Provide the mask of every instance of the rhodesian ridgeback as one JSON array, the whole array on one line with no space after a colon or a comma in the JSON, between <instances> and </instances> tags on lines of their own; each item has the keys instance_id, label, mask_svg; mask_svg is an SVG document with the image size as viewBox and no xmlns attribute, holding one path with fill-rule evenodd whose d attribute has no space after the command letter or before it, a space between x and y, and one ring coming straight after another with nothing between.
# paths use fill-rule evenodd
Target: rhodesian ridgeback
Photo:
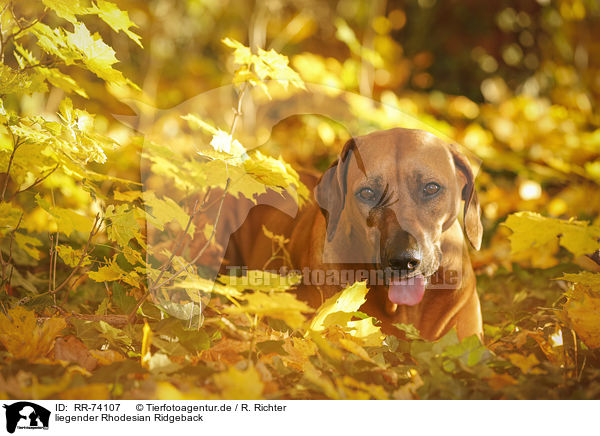
<instances>
[{"instance_id":1,"label":"rhodesian ridgeback","mask_svg":"<svg viewBox=\"0 0 600 436\"><path fill-rule=\"evenodd\" d=\"M482 336L482 320L479 301L465 238L476 250L480 247L482 236L479 205L474 186L474 175L468 160L455 147L424 131L397 128L354 138L346 143L339 157L320 178L306 173L301 176L302 180L314 192L314 202L295 212L291 198L272 193L249 211L247 219L232 236L225 256L229 265L246 266L251 269L270 269L283 266L284 261L272 258L272 241L263 234L261 226L289 238L287 249L292 268L304 272L304 280L297 291L299 296L315 308L352 281L366 280L370 291L361 310L381 321L383 332L398 333L395 323L413 324L425 339L435 340L454 327L460 339L474 334Z\"/></svg>"}]
</instances>

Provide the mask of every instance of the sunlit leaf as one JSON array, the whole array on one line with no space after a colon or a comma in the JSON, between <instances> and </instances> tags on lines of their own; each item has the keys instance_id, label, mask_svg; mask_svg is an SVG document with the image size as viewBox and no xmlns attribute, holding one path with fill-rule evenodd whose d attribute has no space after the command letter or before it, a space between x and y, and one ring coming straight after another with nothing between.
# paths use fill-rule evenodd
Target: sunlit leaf
<instances>
[{"instance_id":1,"label":"sunlit leaf","mask_svg":"<svg viewBox=\"0 0 600 436\"><path fill-rule=\"evenodd\" d=\"M261 316L267 316L276 319L280 319L293 328L299 328L306 320L304 313L310 313L314 311L304 302L298 300L295 296L289 293L283 293L279 292L268 295L262 292L247 293L241 297L245 303L239 307L235 306L226 309L228 313L233 314L249 313Z\"/></svg>"},{"instance_id":2,"label":"sunlit leaf","mask_svg":"<svg viewBox=\"0 0 600 436\"><path fill-rule=\"evenodd\" d=\"M66 328L66 321L62 318L50 318L38 324L34 313L16 305L16 307L8 310L7 314L0 313L0 341L5 348L10 353L16 358L31 359L36 359L46 356L53 348L56 337L60 335L61 331Z\"/></svg>"},{"instance_id":3,"label":"sunlit leaf","mask_svg":"<svg viewBox=\"0 0 600 436\"><path fill-rule=\"evenodd\" d=\"M366 300L366 296L368 289L365 282L357 282L331 297L324 302L318 310L311 323L309 329L315 331L323 330L332 325L344 325L351 320L355 313Z\"/></svg>"},{"instance_id":4,"label":"sunlit leaf","mask_svg":"<svg viewBox=\"0 0 600 436\"><path fill-rule=\"evenodd\" d=\"M515 253L533 247L537 247L546 243L555 238L559 238L560 244L575 255L578 256L592 253L600 248L600 227L591 225L586 222L570 220L562 220L544 217L538 214L529 212L519 212L509 216L504 224L512 230L513 234L509 237L511 241L511 251Z\"/></svg>"},{"instance_id":5,"label":"sunlit leaf","mask_svg":"<svg viewBox=\"0 0 600 436\"><path fill-rule=\"evenodd\" d=\"M107 232L110 239L117 242L122 247L127 247L130 240L134 238L140 227L135 217L134 209L131 209L128 205L124 205L113 206L115 205L109 205L106 210L105 217L110 223L107 227Z\"/></svg>"},{"instance_id":6,"label":"sunlit leaf","mask_svg":"<svg viewBox=\"0 0 600 436\"><path fill-rule=\"evenodd\" d=\"M103 0L96 0L96 5L89 11L95 13L104 21L116 32L122 31L141 48L143 48L140 36L132 31L131 28L139 27L135 23L130 20L128 12L120 9L116 4Z\"/></svg>"},{"instance_id":7,"label":"sunlit leaf","mask_svg":"<svg viewBox=\"0 0 600 436\"><path fill-rule=\"evenodd\" d=\"M239 370L232 366L225 371L214 376L215 385L219 388L221 395L225 398L235 400L255 400L262 399L262 394L264 387L259 375L255 368L251 366L244 370Z\"/></svg>"}]
</instances>

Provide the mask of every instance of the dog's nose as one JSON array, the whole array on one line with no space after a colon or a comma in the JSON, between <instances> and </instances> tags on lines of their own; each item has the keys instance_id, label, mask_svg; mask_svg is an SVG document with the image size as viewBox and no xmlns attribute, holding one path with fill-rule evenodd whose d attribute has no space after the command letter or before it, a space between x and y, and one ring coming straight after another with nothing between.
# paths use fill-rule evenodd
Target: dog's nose
<instances>
[{"instance_id":1,"label":"dog's nose","mask_svg":"<svg viewBox=\"0 0 600 436\"><path fill-rule=\"evenodd\" d=\"M411 272L417 269L420 264L422 259L420 253L416 251L411 250L401 252L390 258L388 262L390 267L395 270Z\"/></svg>"}]
</instances>

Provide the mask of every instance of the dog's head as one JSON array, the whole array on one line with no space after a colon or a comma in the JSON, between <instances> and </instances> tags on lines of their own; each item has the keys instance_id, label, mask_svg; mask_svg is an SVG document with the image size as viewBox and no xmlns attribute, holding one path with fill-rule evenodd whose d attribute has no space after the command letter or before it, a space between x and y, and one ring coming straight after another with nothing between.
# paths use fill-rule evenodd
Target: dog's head
<instances>
[{"instance_id":1,"label":"dog's head","mask_svg":"<svg viewBox=\"0 0 600 436\"><path fill-rule=\"evenodd\" d=\"M337 261L328 260L333 263L365 263L374 264L395 274L390 286L389 299L399 304L416 304L421 300L428 278L438 270L443 256L441 245L443 235L457 220L462 212L464 234L474 248L479 249L482 236L479 205L474 186L474 176L469 162L455 147L424 131L397 128L354 138L346 143L338 160L325 172L315 190L315 198L326 219L327 244Z\"/></svg>"}]
</instances>

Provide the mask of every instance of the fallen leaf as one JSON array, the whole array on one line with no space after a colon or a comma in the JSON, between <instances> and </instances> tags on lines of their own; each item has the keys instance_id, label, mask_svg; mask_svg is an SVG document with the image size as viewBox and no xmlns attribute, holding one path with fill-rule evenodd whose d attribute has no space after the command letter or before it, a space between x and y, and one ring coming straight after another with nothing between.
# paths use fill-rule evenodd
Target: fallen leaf
<instances>
[{"instance_id":1,"label":"fallen leaf","mask_svg":"<svg viewBox=\"0 0 600 436\"><path fill-rule=\"evenodd\" d=\"M55 359L75 363L89 371L93 371L98 363L97 359L92 356L86 346L80 340L73 336L69 336L62 338L57 338L54 349L54 353Z\"/></svg>"},{"instance_id":2,"label":"fallen leaf","mask_svg":"<svg viewBox=\"0 0 600 436\"><path fill-rule=\"evenodd\" d=\"M0 314L0 341L13 357L33 360L47 355L53 349L56 337L60 335L61 331L66 328L66 321L62 318L52 318L45 320L38 324L34 313L25 309L21 305L9 310L7 315Z\"/></svg>"}]
</instances>

